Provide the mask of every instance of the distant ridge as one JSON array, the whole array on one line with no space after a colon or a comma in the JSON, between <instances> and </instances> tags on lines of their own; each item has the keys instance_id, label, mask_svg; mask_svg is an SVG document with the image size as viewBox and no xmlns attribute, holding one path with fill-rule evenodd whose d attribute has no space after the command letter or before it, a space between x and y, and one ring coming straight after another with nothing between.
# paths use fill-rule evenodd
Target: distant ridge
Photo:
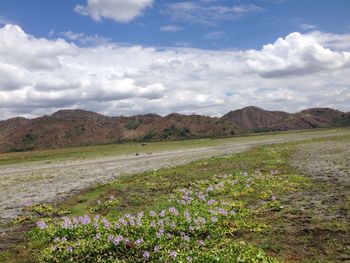
<instances>
[{"instance_id":1,"label":"distant ridge","mask_svg":"<svg viewBox=\"0 0 350 263\"><path fill-rule=\"evenodd\" d=\"M282 131L300 129L307 129L329 127L341 127L350 126L350 112L346 113L330 108L313 108L292 114L280 111L269 111L253 106L229 112L220 118L197 115L185 115L173 113L163 117L156 114L139 115L128 117L109 117L94 112L82 110L61 110L49 116L45 116L32 119L27 119L19 117L0 121L0 152L6 152L49 149L118 142L135 141L152 141L186 139L229 136L239 134L253 132Z\"/></svg>"}]
</instances>

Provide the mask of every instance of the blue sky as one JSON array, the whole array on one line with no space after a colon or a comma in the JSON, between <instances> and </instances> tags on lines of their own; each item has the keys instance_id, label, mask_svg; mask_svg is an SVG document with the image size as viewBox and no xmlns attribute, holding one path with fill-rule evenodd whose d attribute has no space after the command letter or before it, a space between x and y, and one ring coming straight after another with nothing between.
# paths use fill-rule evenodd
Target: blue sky
<instances>
[{"instance_id":1,"label":"blue sky","mask_svg":"<svg viewBox=\"0 0 350 263\"><path fill-rule=\"evenodd\" d=\"M267 109L294 112L313 107L330 107L350 112L350 1L346 0L230 0L168 1L164 0L0 0L0 120L16 116L33 117L51 113L64 108L74 109L80 108L114 116L153 113L164 115L174 112L186 114L198 113L213 116L220 116L232 110L252 105Z\"/></svg>"},{"instance_id":2,"label":"blue sky","mask_svg":"<svg viewBox=\"0 0 350 263\"><path fill-rule=\"evenodd\" d=\"M260 48L263 44L271 42L280 37L296 31L304 32L316 29L322 31L336 33L345 33L350 31L350 1L346 0L286 0L234 1L230 0L204 1L189 1L195 4L202 6L203 10L212 6L223 6L227 7L256 5L257 9L232 18L207 18L207 23L198 21L198 16L192 19L174 18L169 11L169 5L185 1L154 1L152 6L145 8L140 16L136 17L128 23L119 23L111 19L105 18L98 22L87 16L82 16L73 10L77 4L86 5L86 1L38 0L1 0L0 5L0 16L3 20L13 22L22 26L25 31L36 36L48 37L49 32L53 30L57 33L69 31L91 35L99 35L116 42L134 45L136 44L148 46L167 46L188 45L192 47L212 49L239 49ZM168 25L179 27L182 30L175 32L161 32L160 27Z\"/></svg>"}]
</instances>

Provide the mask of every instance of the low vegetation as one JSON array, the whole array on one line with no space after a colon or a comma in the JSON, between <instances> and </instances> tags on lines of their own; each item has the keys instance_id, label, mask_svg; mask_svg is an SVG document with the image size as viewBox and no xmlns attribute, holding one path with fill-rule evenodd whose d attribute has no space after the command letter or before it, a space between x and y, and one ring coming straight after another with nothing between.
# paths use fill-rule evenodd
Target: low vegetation
<instances>
[{"instance_id":1,"label":"low vegetation","mask_svg":"<svg viewBox=\"0 0 350 263\"><path fill-rule=\"evenodd\" d=\"M330 219L318 221L314 218L321 211L312 207L306 208L302 206L310 194L318 190L322 183L316 180L306 171L307 176L303 176L301 167L294 167L293 162L300 156L301 150L314 147L313 140L304 145L298 142L258 147L248 152L229 156L199 161L174 168L148 172L132 176L124 176L111 183L95 187L70 198L55 208L47 205L43 205L30 208L32 217L28 224L34 221L37 225L28 233L28 241L7 254L3 254L1 258L14 262L191 262L262 262L295 261L335 261L346 260L347 256L346 246L349 235L349 224L344 221L335 220L340 210L328 210ZM330 139L317 139L318 146L325 144L349 145L350 136ZM336 198L350 197L346 188L340 188L344 192ZM338 188L323 189L326 196ZM342 206L343 213L348 213L349 208ZM26 220L19 222L25 224Z\"/></svg>"},{"instance_id":2,"label":"low vegetation","mask_svg":"<svg viewBox=\"0 0 350 263\"><path fill-rule=\"evenodd\" d=\"M180 150L192 148L215 146L225 145L237 142L248 142L252 140L263 140L275 138L288 138L292 134L298 135L317 134L330 134L336 131L341 130L347 131L344 129L319 129L317 130L306 130L287 132L272 132L258 135L252 134L234 136L227 138L186 140L180 141L150 142L146 144L134 142L128 143L111 144L90 146L49 150L20 152L4 153L0 153L0 165L14 164L27 162L40 161L45 161L50 162L62 159L71 158L82 158L111 156L140 153L156 152L174 150ZM146 141L152 134L152 133L147 136Z\"/></svg>"}]
</instances>

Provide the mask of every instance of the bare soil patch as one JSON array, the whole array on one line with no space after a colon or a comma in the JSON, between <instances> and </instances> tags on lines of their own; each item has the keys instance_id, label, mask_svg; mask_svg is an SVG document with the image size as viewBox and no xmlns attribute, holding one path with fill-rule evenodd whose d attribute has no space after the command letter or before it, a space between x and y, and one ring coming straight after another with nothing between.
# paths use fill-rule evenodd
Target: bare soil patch
<instances>
[{"instance_id":1,"label":"bare soil patch","mask_svg":"<svg viewBox=\"0 0 350 263\"><path fill-rule=\"evenodd\" d=\"M300 192L296 192L284 199L287 211L281 221L285 224L283 228L284 235L290 237L283 241L285 246L290 248L290 257L286 259L293 261L314 260L316 261L322 258L332 262L350 262L350 137L345 137L342 139L336 140L308 142L304 144L298 144L291 162L296 171L310 178L312 182L311 187ZM292 252L294 247L300 250Z\"/></svg>"}]
</instances>

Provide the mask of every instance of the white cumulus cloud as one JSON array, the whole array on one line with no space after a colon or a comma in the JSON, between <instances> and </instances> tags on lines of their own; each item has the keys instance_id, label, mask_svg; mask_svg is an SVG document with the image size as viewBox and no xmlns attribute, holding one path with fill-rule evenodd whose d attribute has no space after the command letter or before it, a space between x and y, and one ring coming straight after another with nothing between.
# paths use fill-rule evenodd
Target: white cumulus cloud
<instances>
[{"instance_id":1,"label":"white cumulus cloud","mask_svg":"<svg viewBox=\"0 0 350 263\"><path fill-rule=\"evenodd\" d=\"M100 21L104 18L112 19L117 22L127 23L137 17L141 15L144 10L148 7L152 6L154 0L87 0L87 4L85 6L81 5L76 5L74 10L78 13L84 15L92 17L96 21Z\"/></svg>"},{"instance_id":2,"label":"white cumulus cloud","mask_svg":"<svg viewBox=\"0 0 350 263\"><path fill-rule=\"evenodd\" d=\"M214 116L219 116L231 110L250 105L277 110L297 111L304 108L320 106L337 108L346 111L350 110L348 100L350 96L350 53L348 49L348 35L341 35L319 32L313 32L305 34L292 33L256 50L207 50L184 47L178 48L160 48L137 46L123 46L113 42L101 43L91 46L80 46L60 38L54 39L37 38L28 34L17 25L7 25L0 28L0 120L19 115L29 117L51 113L62 108L81 108L111 115L126 115L150 113L167 114L171 112L204 114Z\"/></svg>"},{"instance_id":3,"label":"white cumulus cloud","mask_svg":"<svg viewBox=\"0 0 350 263\"><path fill-rule=\"evenodd\" d=\"M292 76L307 75L311 73L330 71L345 68L350 66L350 52L337 52L323 46L311 35L303 35L299 33L291 33L285 38L279 38L275 43L266 45L260 51L252 50L247 52L248 61L247 62L249 67L254 71L258 72L262 77L271 78L278 78L286 76Z\"/></svg>"}]
</instances>

